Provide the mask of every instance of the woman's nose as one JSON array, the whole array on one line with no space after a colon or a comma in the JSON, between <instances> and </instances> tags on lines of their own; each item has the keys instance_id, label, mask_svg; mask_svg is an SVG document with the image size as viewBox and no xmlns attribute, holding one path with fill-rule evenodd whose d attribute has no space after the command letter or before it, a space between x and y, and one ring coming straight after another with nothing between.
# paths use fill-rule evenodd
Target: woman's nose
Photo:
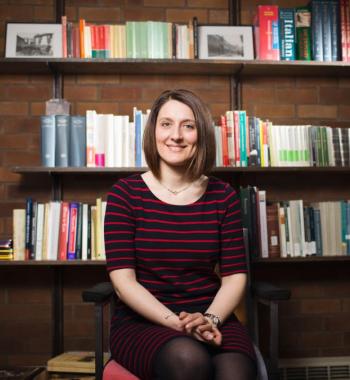
<instances>
[{"instance_id":1,"label":"woman's nose","mask_svg":"<svg viewBox=\"0 0 350 380\"><path fill-rule=\"evenodd\" d=\"M171 133L171 137L173 140L177 140L182 139L182 135L181 128L179 125L174 125L174 127L172 129Z\"/></svg>"}]
</instances>

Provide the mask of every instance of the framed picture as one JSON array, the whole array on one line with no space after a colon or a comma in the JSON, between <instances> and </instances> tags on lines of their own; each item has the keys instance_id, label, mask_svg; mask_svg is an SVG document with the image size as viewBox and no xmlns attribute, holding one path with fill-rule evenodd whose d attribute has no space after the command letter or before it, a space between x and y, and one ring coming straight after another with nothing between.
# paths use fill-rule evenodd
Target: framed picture
<instances>
[{"instance_id":1,"label":"framed picture","mask_svg":"<svg viewBox=\"0 0 350 380\"><path fill-rule=\"evenodd\" d=\"M62 58L62 24L49 23L45 24L41 23L7 23L6 28L6 40L5 57L10 58Z\"/></svg>"},{"instance_id":2,"label":"framed picture","mask_svg":"<svg viewBox=\"0 0 350 380\"><path fill-rule=\"evenodd\" d=\"M254 60L253 30L252 26L221 26L207 25L207 26L198 26L198 36L199 40L198 44L199 48L199 59L214 59L216 60L221 59L226 60L230 59L235 60Z\"/></svg>"}]
</instances>

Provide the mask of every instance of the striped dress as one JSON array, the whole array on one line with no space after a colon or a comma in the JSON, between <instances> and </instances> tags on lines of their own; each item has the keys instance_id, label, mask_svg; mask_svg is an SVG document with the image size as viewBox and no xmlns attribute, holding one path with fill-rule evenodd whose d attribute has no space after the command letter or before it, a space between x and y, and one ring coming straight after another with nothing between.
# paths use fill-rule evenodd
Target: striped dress
<instances>
[{"instance_id":1,"label":"striped dress","mask_svg":"<svg viewBox=\"0 0 350 380\"><path fill-rule=\"evenodd\" d=\"M214 270L217 263L221 276L246 272L239 198L231 186L214 177L210 177L206 191L200 199L188 205L172 205L159 200L150 190L139 174L118 181L112 188L108 196L105 220L105 241L108 272L123 268L134 268L139 282L161 302L174 312L205 312L220 287L220 282ZM110 345L112 357L119 363L144 380L152 379L153 362L160 347L171 339L185 334L166 327L157 325L143 318L119 301L111 322ZM218 351L222 352L233 351L243 353L255 360L254 351L246 330L233 315L221 327L223 342Z\"/></svg>"}]
</instances>

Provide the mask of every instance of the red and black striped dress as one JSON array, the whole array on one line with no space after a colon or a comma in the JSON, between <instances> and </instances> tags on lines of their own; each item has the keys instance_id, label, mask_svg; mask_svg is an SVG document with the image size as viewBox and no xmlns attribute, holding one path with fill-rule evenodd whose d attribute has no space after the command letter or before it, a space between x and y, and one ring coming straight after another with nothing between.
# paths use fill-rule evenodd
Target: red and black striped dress
<instances>
[{"instance_id":1,"label":"red and black striped dress","mask_svg":"<svg viewBox=\"0 0 350 380\"><path fill-rule=\"evenodd\" d=\"M135 268L138 281L172 311L205 312L220 287L220 282L214 271L214 267L218 262L221 276L246 272L239 197L231 186L214 177L210 177L206 191L201 198L189 205L172 205L159 200L150 190L139 174L117 181L108 196L105 220L105 240L108 271L124 268ZM171 339L185 334L166 327L157 325L141 317L120 301L111 322L110 347L113 358L143 380L152 379L153 362L160 347ZM220 351L234 351L243 353L255 360L254 351L246 330L233 315L222 325L223 342Z\"/></svg>"}]
</instances>

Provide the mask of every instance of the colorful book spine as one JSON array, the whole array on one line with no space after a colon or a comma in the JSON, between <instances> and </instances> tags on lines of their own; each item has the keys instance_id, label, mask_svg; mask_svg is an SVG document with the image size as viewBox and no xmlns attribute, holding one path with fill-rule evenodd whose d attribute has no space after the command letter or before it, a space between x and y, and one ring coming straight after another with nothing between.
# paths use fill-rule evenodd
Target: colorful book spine
<instances>
[{"instance_id":1,"label":"colorful book spine","mask_svg":"<svg viewBox=\"0 0 350 380\"><path fill-rule=\"evenodd\" d=\"M258 5L258 15L257 19L259 30L258 59L265 60L280 60L279 33L279 17L278 6L270 5Z\"/></svg>"},{"instance_id":2,"label":"colorful book spine","mask_svg":"<svg viewBox=\"0 0 350 380\"><path fill-rule=\"evenodd\" d=\"M296 58L296 47L295 24L295 12L294 8L279 8L279 20L280 42L280 59L288 61L295 60Z\"/></svg>"},{"instance_id":3,"label":"colorful book spine","mask_svg":"<svg viewBox=\"0 0 350 380\"><path fill-rule=\"evenodd\" d=\"M323 61L323 28L322 5L321 1L317 0L312 0L311 3L312 25L312 52L313 60L318 61Z\"/></svg>"},{"instance_id":4,"label":"colorful book spine","mask_svg":"<svg viewBox=\"0 0 350 380\"><path fill-rule=\"evenodd\" d=\"M296 54L297 60L312 60L311 25L311 10L307 7L296 7L295 10L295 17L296 39Z\"/></svg>"},{"instance_id":5,"label":"colorful book spine","mask_svg":"<svg viewBox=\"0 0 350 380\"><path fill-rule=\"evenodd\" d=\"M72 202L71 204L70 202L69 219L69 232L68 237L67 258L68 260L72 260L76 259L76 250L77 230L78 216L79 204L76 202Z\"/></svg>"}]
</instances>

